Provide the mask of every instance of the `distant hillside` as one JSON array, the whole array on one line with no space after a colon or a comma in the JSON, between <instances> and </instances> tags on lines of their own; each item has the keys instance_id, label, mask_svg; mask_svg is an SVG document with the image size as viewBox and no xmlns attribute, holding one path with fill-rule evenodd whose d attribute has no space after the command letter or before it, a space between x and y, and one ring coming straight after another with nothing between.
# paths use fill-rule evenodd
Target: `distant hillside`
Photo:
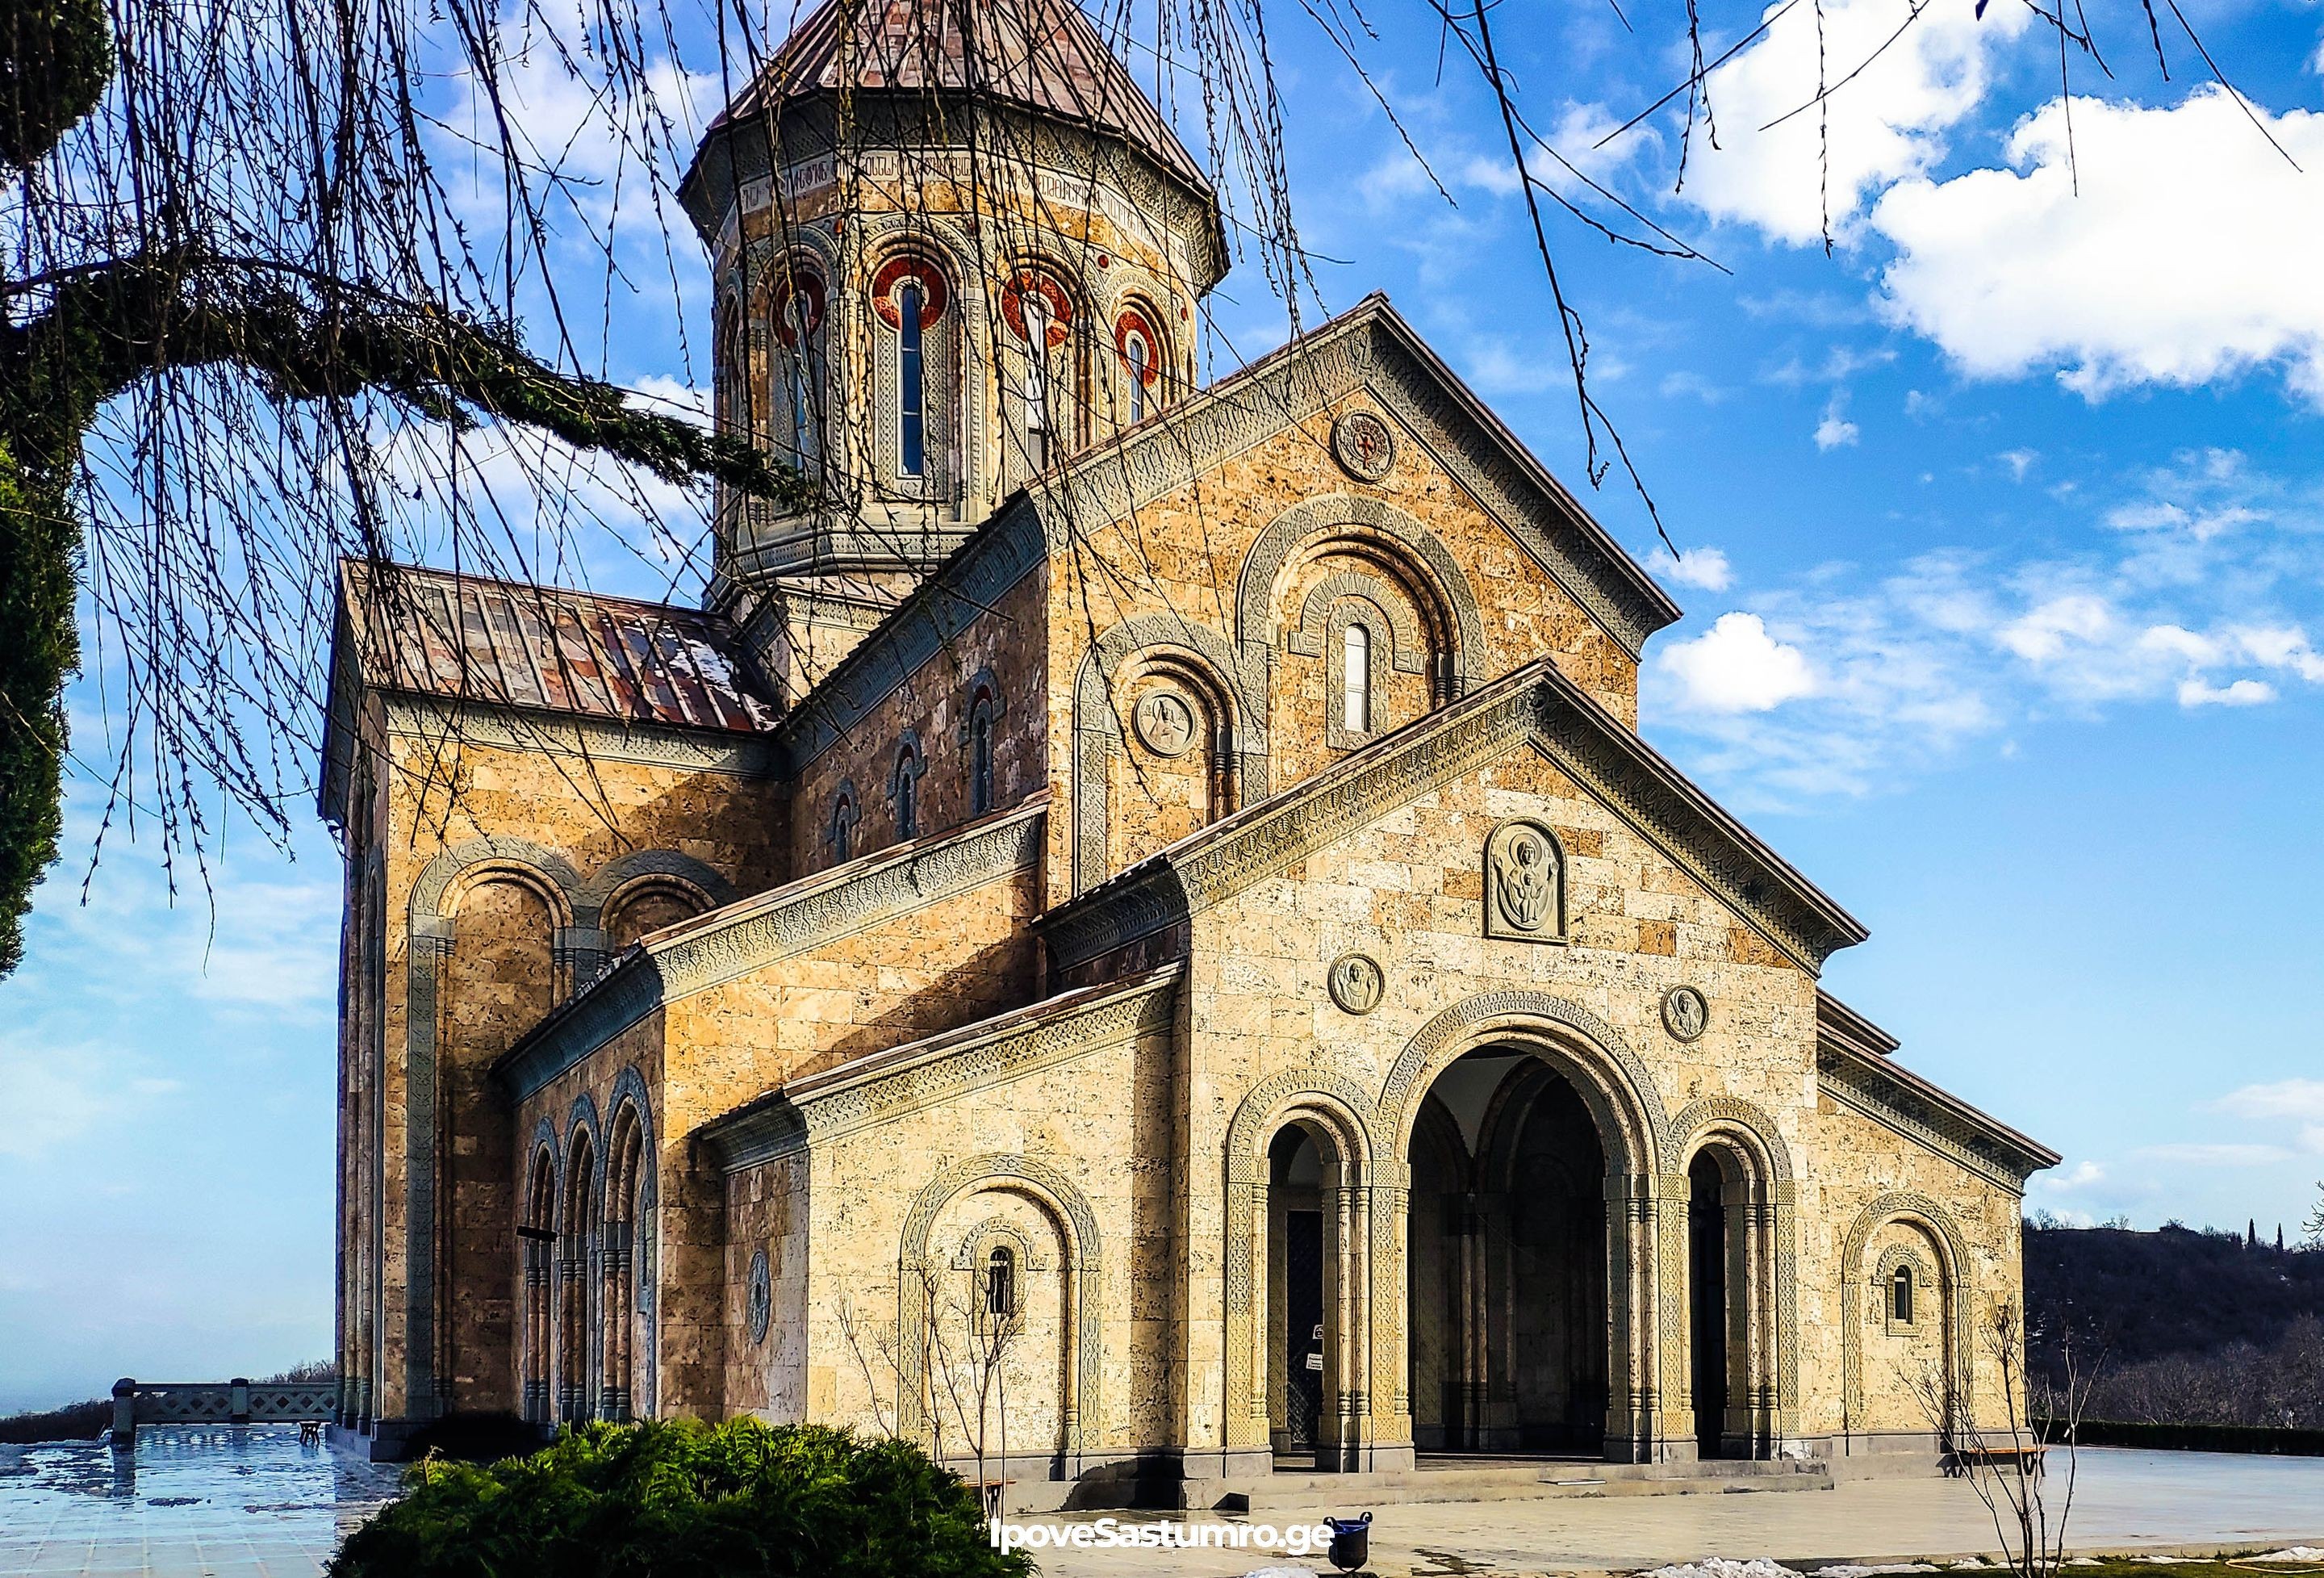
<instances>
[{"instance_id":1,"label":"distant hillside","mask_svg":"<svg viewBox=\"0 0 2324 1578\"><path fill-rule=\"evenodd\" d=\"M2254 1246L2239 1234L2169 1227L2152 1233L2113 1228L2077 1229L2028 1224L2024 1241L2030 1366L2035 1376L2060 1377L2063 1333L2070 1328L2079 1355L2102 1354L2101 1382L2087 1415L2098 1418L2314 1427L2324 1424L2324 1250L2276 1250L2272 1241Z\"/></svg>"},{"instance_id":2,"label":"distant hillside","mask_svg":"<svg viewBox=\"0 0 2324 1578\"><path fill-rule=\"evenodd\" d=\"M2054 1333L2070 1318L2078 1333L2098 1334L2116 1367L2178 1353L2211 1352L2237 1342L2271 1348L2300 1315L2324 1315L2324 1251L2275 1250L2272 1239L2252 1249L2242 1235L2167 1227L2152 1233L2109 1228L2040 1227L2029 1224L2024 1234L2024 1269L2029 1324L2036 1333Z\"/></svg>"}]
</instances>

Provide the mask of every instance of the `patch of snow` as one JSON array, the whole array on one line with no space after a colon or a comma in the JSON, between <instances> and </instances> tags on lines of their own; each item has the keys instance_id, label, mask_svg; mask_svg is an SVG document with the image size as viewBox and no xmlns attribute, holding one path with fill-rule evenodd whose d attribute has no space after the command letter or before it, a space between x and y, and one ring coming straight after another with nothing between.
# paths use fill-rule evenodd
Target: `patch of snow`
<instances>
[{"instance_id":1,"label":"patch of snow","mask_svg":"<svg viewBox=\"0 0 2324 1578\"><path fill-rule=\"evenodd\" d=\"M1767 1558L1757 1558L1746 1561L1711 1557L1695 1563L1668 1565L1643 1573L1640 1578L1801 1578L1797 1573Z\"/></svg>"},{"instance_id":2,"label":"patch of snow","mask_svg":"<svg viewBox=\"0 0 2324 1578\"><path fill-rule=\"evenodd\" d=\"M1882 1575L1931 1573L1938 1570L1933 1563L1892 1563L1870 1564L1843 1564L1825 1566L1816 1570L1812 1578L1878 1578Z\"/></svg>"}]
</instances>

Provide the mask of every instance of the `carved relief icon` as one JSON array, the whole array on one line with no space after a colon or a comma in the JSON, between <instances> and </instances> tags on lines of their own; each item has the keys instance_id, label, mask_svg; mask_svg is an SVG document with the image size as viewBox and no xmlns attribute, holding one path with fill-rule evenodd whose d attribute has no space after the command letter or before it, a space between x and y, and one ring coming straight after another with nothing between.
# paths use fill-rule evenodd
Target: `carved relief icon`
<instances>
[{"instance_id":1,"label":"carved relief icon","mask_svg":"<svg viewBox=\"0 0 2324 1578\"><path fill-rule=\"evenodd\" d=\"M1708 1004L1702 993L1690 984L1671 988L1665 995L1662 1006L1665 1027L1676 1040L1692 1043L1702 1034L1707 1026Z\"/></svg>"},{"instance_id":2,"label":"carved relief icon","mask_svg":"<svg viewBox=\"0 0 2324 1578\"><path fill-rule=\"evenodd\" d=\"M1347 953L1333 960L1327 975L1327 990L1333 1002L1344 1011L1357 1016L1368 1013L1379 1005L1385 983L1380 966L1371 958L1360 953Z\"/></svg>"},{"instance_id":3,"label":"carved relief icon","mask_svg":"<svg viewBox=\"0 0 2324 1578\"><path fill-rule=\"evenodd\" d=\"M1132 724L1139 739L1159 756L1175 757L1186 752L1195 737L1195 719L1192 706L1181 693L1171 689L1157 689L1146 694L1134 706Z\"/></svg>"},{"instance_id":4,"label":"carved relief icon","mask_svg":"<svg viewBox=\"0 0 2324 1578\"><path fill-rule=\"evenodd\" d=\"M1374 411L1360 410L1347 411L1335 420L1331 434L1333 453L1345 470L1360 480L1378 482L1386 476L1394 460L1394 435L1385 420Z\"/></svg>"},{"instance_id":5,"label":"carved relief icon","mask_svg":"<svg viewBox=\"0 0 2324 1578\"><path fill-rule=\"evenodd\" d=\"M1488 838L1485 854L1486 936L1520 940L1563 941L1563 932L1562 862L1554 840L1545 828L1528 820L1505 823Z\"/></svg>"}]
</instances>

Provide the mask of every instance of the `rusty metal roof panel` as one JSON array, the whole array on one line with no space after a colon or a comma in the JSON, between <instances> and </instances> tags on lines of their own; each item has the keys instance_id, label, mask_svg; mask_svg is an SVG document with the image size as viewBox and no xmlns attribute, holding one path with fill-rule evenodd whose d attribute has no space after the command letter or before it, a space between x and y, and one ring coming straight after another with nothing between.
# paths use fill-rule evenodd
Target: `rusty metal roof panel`
<instances>
[{"instance_id":1,"label":"rusty metal roof panel","mask_svg":"<svg viewBox=\"0 0 2324 1578\"><path fill-rule=\"evenodd\" d=\"M457 699L673 727L748 734L770 732L780 716L739 660L733 631L716 616L683 607L401 566L383 568L351 561L345 570L345 593L368 672L383 686Z\"/></svg>"},{"instance_id":2,"label":"rusty metal roof panel","mask_svg":"<svg viewBox=\"0 0 2324 1578\"><path fill-rule=\"evenodd\" d=\"M1021 105L1123 140L1200 191L1210 191L1210 182L1147 93L1139 87L1075 0L825 0L719 118L720 125L788 99L842 89L881 91L968 91Z\"/></svg>"}]
</instances>

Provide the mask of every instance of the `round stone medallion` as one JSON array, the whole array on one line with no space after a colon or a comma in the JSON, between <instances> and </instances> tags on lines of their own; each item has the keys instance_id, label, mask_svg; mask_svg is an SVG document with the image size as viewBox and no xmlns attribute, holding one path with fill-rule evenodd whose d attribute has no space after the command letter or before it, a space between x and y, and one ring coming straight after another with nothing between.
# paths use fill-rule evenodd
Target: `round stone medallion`
<instances>
[{"instance_id":1,"label":"round stone medallion","mask_svg":"<svg viewBox=\"0 0 2324 1578\"><path fill-rule=\"evenodd\" d=\"M1192 703L1176 689L1163 688L1150 691L1139 699L1133 709L1133 727L1139 739L1159 756L1171 757L1181 755L1192 746L1196 734L1195 715Z\"/></svg>"},{"instance_id":2,"label":"round stone medallion","mask_svg":"<svg viewBox=\"0 0 2324 1578\"><path fill-rule=\"evenodd\" d=\"M1386 476L1396 455L1393 431L1383 418L1372 411L1360 410L1345 412L1334 421L1332 430L1332 447L1336 459L1353 477L1374 483Z\"/></svg>"},{"instance_id":3,"label":"round stone medallion","mask_svg":"<svg viewBox=\"0 0 2324 1578\"><path fill-rule=\"evenodd\" d=\"M1681 985L1670 989L1662 999L1662 1018L1666 1029L1673 1038L1682 1042L1693 1042L1704 1032L1708 1022L1708 1003L1702 993L1692 985Z\"/></svg>"},{"instance_id":4,"label":"round stone medallion","mask_svg":"<svg viewBox=\"0 0 2324 1578\"><path fill-rule=\"evenodd\" d=\"M1333 1002L1344 1011L1355 1015L1368 1014L1380 1003L1385 978L1379 964L1365 954L1351 952L1335 958L1327 974L1327 989Z\"/></svg>"},{"instance_id":5,"label":"round stone medallion","mask_svg":"<svg viewBox=\"0 0 2324 1578\"><path fill-rule=\"evenodd\" d=\"M771 1291L770 1269L766 1251L762 1249L754 1253L749 1270L746 1315L751 1340L755 1343L764 1340L770 1327L771 1314Z\"/></svg>"}]
</instances>

